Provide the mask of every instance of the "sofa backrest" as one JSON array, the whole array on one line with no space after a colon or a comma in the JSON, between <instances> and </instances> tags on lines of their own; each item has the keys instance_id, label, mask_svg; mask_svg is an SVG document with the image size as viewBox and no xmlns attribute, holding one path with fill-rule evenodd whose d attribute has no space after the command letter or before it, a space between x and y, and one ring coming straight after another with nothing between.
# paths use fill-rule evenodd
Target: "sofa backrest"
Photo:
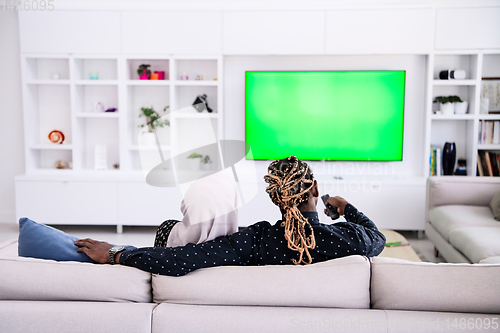
<instances>
[{"instance_id":1,"label":"sofa backrest","mask_svg":"<svg viewBox=\"0 0 500 333\"><path fill-rule=\"evenodd\" d=\"M389 258L375 257L370 259L372 272L371 283L371 307L375 309L456 312L481 313L500 313L500 265L452 264L418 263Z\"/></svg>"},{"instance_id":2,"label":"sofa backrest","mask_svg":"<svg viewBox=\"0 0 500 333\"><path fill-rule=\"evenodd\" d=\"M356 255L314 264L299 266L292 265L284 266L229 266L208 268L195 271L181 277L174 277L154 275L152 280L154 303L166 302L186 304L219 305L241 305L320 307L347 308L365 309L369 308L370 265L366 257Z\"/></svg>"},{"instance_id":3,"label":"sofa backrest","mask_svg":"<svg viewBox=\"0 0 500 333\"><path fill-rule=\"evenodd\" d=\"M445 205L462 205L489 206L491 200L500 190L500 177L450 177L442 176L440 177L429 177L427 181L426 196L426 222L428 222L428 211L435 207Z\"/></svg>"},{"instance_id":4,"label":"sofa backrest","mask_svg":"<svg viewBox=\"0 0 500 333\"><path fill-rule=\"evenodd\" d=\"M58 262L51 260L17 257L12 255L13 247L17 248L17 242L13 242L0 250L0 300L62 301L98 301L121 302L152 302L151 285L151 274L134 268L118 265L98 265L90 263L72 262Z\"/></svg>"}]
</instances>

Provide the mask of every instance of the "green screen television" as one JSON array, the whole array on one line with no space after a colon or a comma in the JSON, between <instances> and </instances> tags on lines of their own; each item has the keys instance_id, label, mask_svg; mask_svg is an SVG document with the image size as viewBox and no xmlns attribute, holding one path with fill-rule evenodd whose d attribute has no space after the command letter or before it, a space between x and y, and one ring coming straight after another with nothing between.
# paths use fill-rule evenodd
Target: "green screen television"
<instances>
[{"instance_id":1,"label":"green screen television","mask_svg":"<svg viewBox=\"0 0 500 333\"><path fill-rule=\"evenodd\" d=\"M250 159L261 160L279 159L294 155L304 160L349 161L402 161L403 151L403 136L405 89L405 71L397 70L383 71L247 71L245 79L245 139L252 152Z\"/></svg>"}]
</instances>

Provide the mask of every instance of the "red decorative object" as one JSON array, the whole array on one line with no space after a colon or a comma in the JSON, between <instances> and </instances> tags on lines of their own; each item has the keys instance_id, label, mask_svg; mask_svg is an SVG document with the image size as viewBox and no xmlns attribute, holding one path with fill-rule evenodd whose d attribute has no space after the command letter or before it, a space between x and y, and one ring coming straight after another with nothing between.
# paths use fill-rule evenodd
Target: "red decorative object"
<instances>
[{"instance_id":1,"label":"red decorative object","mask_svg":"<svg viewBox=\"0 0 500 333\"><path fill-rule=\"evenodd\" d=\"M64 134L61 131L55 130L51 132L50 132L48 136L49 140L53 143L57 143L61 144L64 142L65 138Z\"/></svg>"}]
</instances>

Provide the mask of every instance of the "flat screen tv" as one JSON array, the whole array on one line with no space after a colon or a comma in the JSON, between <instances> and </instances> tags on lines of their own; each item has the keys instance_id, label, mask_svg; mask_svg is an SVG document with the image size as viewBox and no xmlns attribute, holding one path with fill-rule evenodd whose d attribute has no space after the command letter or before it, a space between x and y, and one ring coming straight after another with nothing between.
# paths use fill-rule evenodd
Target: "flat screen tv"
<instances>
[{"instance_id":1,"label":"flat screen tv","mask_svg":"<svg viewBox=\"0 0 500 333\"><path fill-rule=\"evenodd\" d=\"M245 130L246 143L251 147L253 160L280 159L292 155L304 160L367 161L401 161L403 150L403 132L405 89L405 71L397 70L383 71L247 71L245 81Z\"/></svg>"}]
</instances>

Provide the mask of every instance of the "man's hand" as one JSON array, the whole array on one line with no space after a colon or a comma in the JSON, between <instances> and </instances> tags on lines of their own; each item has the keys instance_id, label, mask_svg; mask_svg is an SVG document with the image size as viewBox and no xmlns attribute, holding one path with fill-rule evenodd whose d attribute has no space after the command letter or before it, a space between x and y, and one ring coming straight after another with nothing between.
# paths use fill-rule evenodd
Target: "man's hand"
<instances>
[{"instance_id":1,"label":"man's hand","mask_svg":"<svg viewBox=\"0 0 500 333\"><path fill-rule=\"evenodd\" d=\"M102 242L87 238L88 239L83 239L77 240L74 244L80 247L76 252L82 252L88 255L93 260L103 264L110 263L109 250L114 246L106 242Z\"/></svg>"},{"instance_id":2,"label":"man's hand","mask_svg":"<svg viewBox=\"0 0 500 333\"><path fill-rule=\"evenodd\" d=\"M348 203L345 199L339 196L334 196L336 197L329 197L327 201L327 203L335 207L337 207L337 210L340 215L344 215L344 211L345 207ZM327 216L329 216L327 210L325 209L324 211Z\"/></svg>"}]
</instances>

